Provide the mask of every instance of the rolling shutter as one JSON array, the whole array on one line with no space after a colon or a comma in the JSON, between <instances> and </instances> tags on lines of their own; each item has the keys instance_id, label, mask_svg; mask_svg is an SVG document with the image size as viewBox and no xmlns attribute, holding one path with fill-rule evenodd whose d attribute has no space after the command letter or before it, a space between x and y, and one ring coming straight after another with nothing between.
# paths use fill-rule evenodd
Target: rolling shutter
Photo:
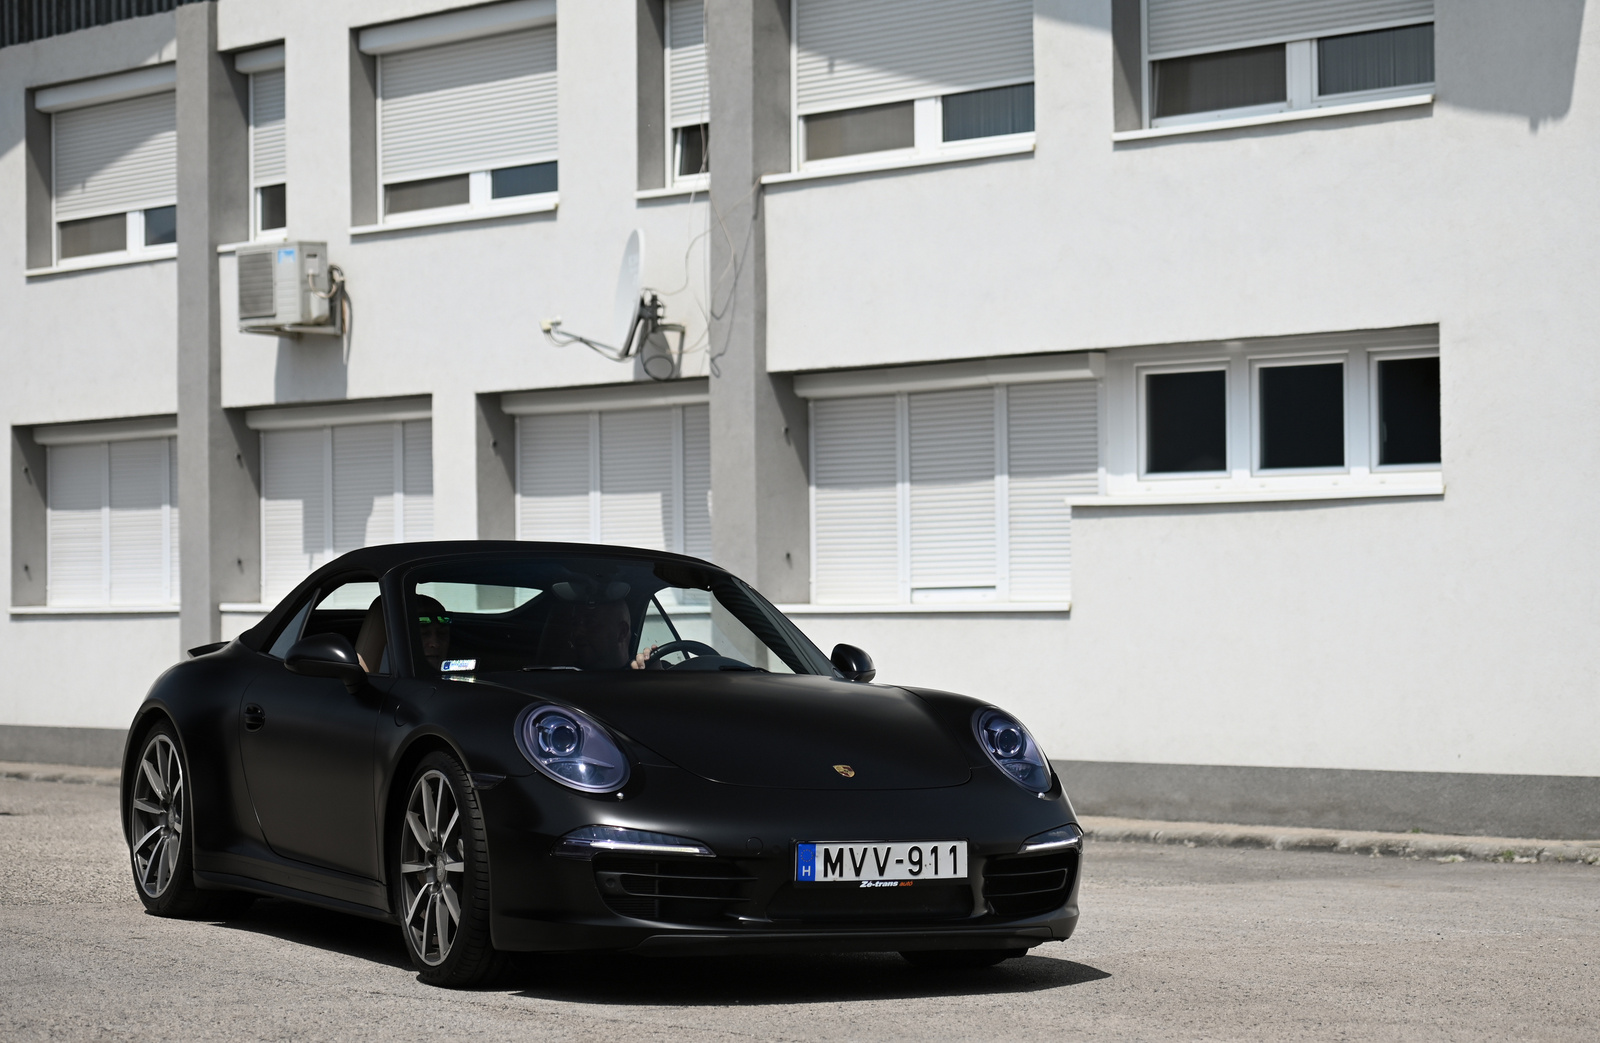
<instances>
[{"instance_id":1,"label":"rolling shutter","mask_svg":"<svg viewBox=\"0 0 1600 1043\"><path fill-rule=\"evenodd\" d=\"M666 6L667 22L667 65L670 126L675 127L705 123L709 118L709 87L704 36L704 0L669 0Z\"/></svg>"},{"instance_id":2,"label":"rolling shutter","mask_svg":"<svg viewBox=\"0 0 1600 1043\"><path fill-rule=\"evenodd\" d=\"M913 600L917 600L916 590L934 589L976 591L996 586L995 391L991 387L909 395L909 555Z\"/></svg>"},{"instance_id":3,"label":"rolling shutter","mask_svg":"<svg viewBox=\"0 0 1600 1043\"><path fill-rule=\"evenodd\" d=\"M55 159L55 213L57 220L136 210L172 204L176 199L176 129L175 96L171 91L58 112L53 116Z\"/></svg>"},{"instance_id":4,"label":"rolling shutter","mask_svg":"<svg viewBox=\"0 0 1600 1043\"><path fill-rule=\"evenodd\" d=\"M899 601L899 525L897 403L893 396L819 400L812 404L814 547L814 599L820 602L883 604Z\"/></svg>"},{"instance_id":5,"label":"rolling shutter","mask_svg":"<svg viewBox=\"0 0 1600 1043\"><path fill-rule=\"evenodd\" d=\"M1387 23L1432 19L1434 0L1210 0L1147 0L1148 54L1152 58L1308 38Z\"/></svg>"},{"instance_id":6,"label":"rolling shutter","mask_svg":"<svg viewBox=\"0 0 1600 1043\"><path fill-rule=\"evenodd\" d=\"M332 543L327 509L326 428L262 432L261 438L263 497L263 601L274 603L314 569L329 560L328 548Z\"/></svg>"},{"instance_id":7,"label":"rolling shutter","mask_svg":"<svg viewBox=\"0 0 1600 1043\"><path fill-rule=\"evenodd\" d=\"M254 185L270 185L286 181L285 107L285 72L281 69L252 74L251 79L251 121L252 177Z\"/></svg>"},{"instance_id":8,"label":"rolling shutter","mask_svg":"<svg viewBox=\"0 0 1600 1043\"><path fill-rule=\"evenodd\" d=\"M1070 494L1093 494L1098 488L1098 422L1096 385L1090 380L1013 386L1007 390L1007 433L1010 600L1018 601L1067 601L1070 597L1071 542L1070 531L1071 512L1063 500Z\"/></svg>"},{"instance_id":9,"label":"rolling shutter","mask_svg":"<svg viewBox=\"0 0 1600 1043\"><path fill-rule=\"evenodd\" d=\"M879 0L870 4L857 0L797 0L797 101L800 114L848 108L1033 80L1033 0Z\"/></svg>"},{"instance_id":10,"label":"rolling shutter","mask_svg":"<svg viewBox=\"0 0 1600 1043\"><path fill-rule=\"evenodd\" d=\"M591 540L591 508L590 413L528 415L518 418L518 539L566 542L587 542Z\"/></svg>"},{"instance_id":11,"label":"rolling shutter","mask_svg":"<svg viewBox=\"0 0 1600 1043\"><path fill-rule=\"evenodd\" d=\"M683 526L682 553L709 560L712 553L711 513L711 479L709 409L707 405L683 406Z\"/></svg>"},{"instance_id":12,"label":"rolling shutter","mask_svg":"<svg viewBox=\"0 0 1600 1043\"><path fill-rule=\"evenodd\" d=\"M433 469L431 446L431 420L416 420L403 422L403 472L402 476L403 506L401 525L396 538L408 541L432 540L434 534Z\"/></svg>"},{"instance_id":13,"label":"rolling shutter","mask_svg":"<svg viewBox=\"0 0 1600 1043\"><path fill-rule=\"evenodd\" d=\"M146 439L109 444L109 582L111 603L141 605L166 604L176 600L175 591L169 590L171 547L166 529L169 497L169 439Z\"/></svg>"},{"instance_id":14,"label":"rolling shutter","mask_svg":"<svg viewBox=\"0 0 1600 1043\"><path fill-rule=\"evenodd\" d=\"M107 474L106 446L103 442L78 445L51 446L47 452L48 510L47 601L52 605L94 605L107 603L105 506Z\"/></svg>"},{"instance_id":15,"label":"rolling shutter","mask_svg":"<svg viewBox=\"0 0 1600 1043\"><path fill-rule=\"evenodd\" d=\"M607 412L600 414L600 542L658 550L671 548L675 525L672 413L669 408Z\"/></svg>"},{"instance_id":16,"label":"rolling shutter","mask_svg":"<svg viewBox=\"0 0 1600 1043\"><path fill-rule=\"evenodd\" d=\"M368 545L393 542L395 531L396 451L396 425L392 423L339 426L332 429L333 497L333 549L335 556Z\"/></svg>"},{"instance_id":17,"label":"rolling shutter","mask_svg":"<svg viewBox=\"0 0 1600 1043\"><path fill-rule=\"evenodd\" d=\"M380 56L380 155L382 181L388 183L554 160L557 152L556 26L543 27Z\"/></svg>"}]
</instances>

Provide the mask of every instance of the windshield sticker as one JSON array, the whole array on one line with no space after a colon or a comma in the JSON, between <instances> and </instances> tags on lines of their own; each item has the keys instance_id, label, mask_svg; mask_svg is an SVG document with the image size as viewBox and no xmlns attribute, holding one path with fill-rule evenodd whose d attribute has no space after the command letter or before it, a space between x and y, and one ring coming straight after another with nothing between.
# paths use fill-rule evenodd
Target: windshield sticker
<instances>
[{"instance_id":1,"label":"windshield sticker","mask_svg":"<svg viewBox=\"0 0 1600 1043\"><path fill-rule=\"evenodd\" d=\"M456 672L467 672L474 671L476 667L476 659L462 659L458 660L444 660L440 665L440 670L445 673Z\"/></svg>"}]
</instances>

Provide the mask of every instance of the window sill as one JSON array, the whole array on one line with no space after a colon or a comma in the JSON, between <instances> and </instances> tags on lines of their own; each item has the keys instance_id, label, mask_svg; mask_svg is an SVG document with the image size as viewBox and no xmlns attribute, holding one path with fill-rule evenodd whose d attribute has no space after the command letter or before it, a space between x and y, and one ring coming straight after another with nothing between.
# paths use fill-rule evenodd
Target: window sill
<instances>
[{"instance_id":1,"label":"window sill","mask_svg":"<svg viewBox=\"0 0 1600 1043\"><path fill-rule=\"evenodd\" d=\"M936 614L1062 614L1070 612L1071 601L1057 602L944 602L933 604L916 604L898 603L878 605L843 604L785 604L774 606L787 615L913 615Z\"/></svg>"},{"instance_id":2,"label":"window sill","mask_svg":"<svg viewBox=\"0 0 1600 1043\"><path fill-rule=\"evenodd\" d=\"M160 605L140 606L109 605L105 606L11 606L8 613L13 616L80 616L132 615L147 616L177 615L180 610L178 605Z\"/></svg>"},{"instance_id":3,"label":"window sill","mask_svg":"<svg viewBox=\"0 0 1600 1043\"><path fill-rule=\"evenodd\" d=\"M1035 152L1035 134L1014 135L971 146L948 146L935 153L913 154L898 152L891 155L872 155L820 162L808 165L797 171L764 175L760 180L763 185L779 184L866 173L913 168L1014 155L1029 154Z\"/></svg>"},{"instance_id":4,"label":"window sill","mask_svg":"<svg viewBox=\"0 0 1600 1043\"><path fill-rule=\"evenodd\" d=\"M1319 118L1428 105L1434 103L1435 97L1432 92L1424 94L1294 110L1261 115L1208 121L1113 133L1112 142L1122 142L1196 134Z\"/></svg>"},{"instance_id":5,"label":"window sill","mask_svg":"<svg viewBox=\"0 0 1600 1043\"><path fill-rule=\"evenodd\" d=\"M143 252L93 255L83 258L66 260L52 266L25 270L24 275L29 278L171 260L177 257L176 243L149 248Z\"/></svg>"},{"instance_id":6,"label":"window sill","mask_svg":"<svg viewBox=\"0 0 1600 1043\"><path fill-rule=\"evenodd\" d=\"M223 603L218 606L221 614L236 615L264 615L277 606L273 605L254 603Z\"/></svg>"},{"instance_id":7,"label":"window sill","mask_svg":"<svg viewBox=\"0 0 1600 1043\"><path fill-rule=\"evenodd\" d=\"M1435 473L1399 474L1369 479L1346 486L1321 486L1302 488L1223 488L1207 491L1172 492L1148 491L1066 497L1068 507L1122 507L1167 506L1265 502L1365 499L1398 497L1441 496L1446 492L1442 475Z\"/></svg>"},{"instance_id":8,"label":"window sill","mask_svg":"<svg viewBox=\"0 0 1600 1043\"><path fill-rule=\"evenodd\" d=\"M491 220L508 217L555 211L558 207L559 193L550 193L532 197L526 203L488 207L478 209L454 208L425 211L391 217L378 224L350 227L349 232L352 237L418 228L435 227Z\"/></svg>"},{"instance_id":9,"label":"window sill","mask_svg":"<svg viewBox=\"0 0 1600 1043\"><path fill-rule=\"evenodd\" d=\"M636 191L635 196L636 200L650 200L697 194L708 194L710 187L709 176L679 180L669 187Z\"/></svg>"},{"instance_id":10,"label":"window sill","mask_svg":"<svg viewBox=\"0 0 1600 1043\"><path fill-rule=\"evenodd\" d=\"M287 234L264 236L259 238L238 242L219 244L216 251L220 255L226 255L236 253L238 249L251 246L277 244L288 242Z\"/></svg>"}]
</instances>

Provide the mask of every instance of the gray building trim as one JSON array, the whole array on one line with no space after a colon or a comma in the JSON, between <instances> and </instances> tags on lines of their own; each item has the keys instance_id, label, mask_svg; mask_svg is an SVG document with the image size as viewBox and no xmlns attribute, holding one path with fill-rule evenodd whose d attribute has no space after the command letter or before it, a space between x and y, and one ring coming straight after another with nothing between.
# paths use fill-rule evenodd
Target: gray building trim
<instances>
[{"instance_id":1,"label":"gray building trim","mask_svg":"<svg viewBox=\"0 0 1600 1043\"><path fill-rule=\"evenodd\" d=\"M25 147L26 267L32 269L50 267L54 262L52 134L53 126L51 116L36 109L34 103L35 91L25 91Z\"/></svg>"},{"instance_id":2,"label":"gray building trim","mask_svg":"<svg viewBox=\"0 0 1600 1043\"><path fill-rule=\"evenodd\" d=\"M1144 82L1142 14L1143 0L1112 0L1111 12L1113 47L1113 87L1114 131L1140 130L1143 125L1143 86Z\"/></svg>"},{"instance_id":3,"label":"gray building trim","mask_svg":"<svg viewBox=\"0 0 1600 1043\"><path fill-rule=\"evenodd\" d=\"M379 222L377 122L377 57L362 52L359 47L359 28L349 31L349 88L351 207L351 226L368 226Z\"/></svg>"},{"instance_id":4,"label":"gray building trim","mask_svg":"<svg viewBox=\"0 0 1600 1043\"><path fill-rule=\"evenodd\" d=\"M665 187L667 180L665 89L665 17L663 0L637 0L636 84L637 94L637 157L638 189L645 190Z\"/></svg>"},{"instance_id":5,"label":"gray building trim","mask_svg":"<svg viewBox=\"0 0 1600 1043\"><path fill-rule=\"evenodd\" d=\"M0 725L0 761L12 762L102 767L120 767L127 734L126 729L56 727L20 725Z\"/></svg>"},{"instance_id":6,"label":"gray building trim","mask_svg":"<svg viewBox=\"0 0 1600 1043\"><path fill-rule=\"evenodd\" d=\"M45 448L35 442L30 427L13 427L11 444L11 604L16 607L45 605L47 594L47 456Z\"/></svg>"},{"instance_id":7,"label":"gray building trim","mask_svg":"<svg viewBox=\"0 0 1600 1043\"><path fill-rule=\"evenodd\" d=\"M1054 764L1079 814L1179 821L1202 821L1257 825L1525 837L1544 839L1600 839L1600 777L1158 764L1056 760Z\"/></svg>"},{"instance_id":8,"label":"gray building trim","mask_svg":"<svg viewBox=\"0 0 1600 1043\"><path fill-rule=\"evenodd\" d=\"M186 5L177 12L178 236L178 496L182 520L180 535L181 587L180 648L216 641L220 635L220 602L252 601L259 597L259 498L252 472L256 464L256 439L239 414L226 413L221 406L221 300L217 245L245 238L248 227L247 173L248 81L217 48L215 3Z\"/></svg>"},{"instance_id":9,"label":"gray building trim","mask_svg":"<svg viewBox=\"0 0 1600 1043\"><path fill-rule=\"evenodd\" d=\"M477 514L477 536L481 539L514 539L516 531L515 502L516 477L516 432L514 419L502 410L498 393L476 395L476 445L478 509Z\"/></svg>"}]
</instances>

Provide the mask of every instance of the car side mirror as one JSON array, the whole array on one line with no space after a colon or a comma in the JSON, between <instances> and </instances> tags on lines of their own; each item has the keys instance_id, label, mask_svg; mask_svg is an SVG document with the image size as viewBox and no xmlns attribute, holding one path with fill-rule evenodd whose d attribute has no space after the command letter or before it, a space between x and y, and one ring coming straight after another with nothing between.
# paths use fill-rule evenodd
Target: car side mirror
<instances>
[{"instance_id":1,"label":"car side mirror","mask_svg":"<svg viewBox=\"0 0 1600 1043\"><path fill-rule=\"evenodd\" d=\"M332 632L303 638L291 647L285 657L285 666L289 671L305 676L334 678L342 681L350 691L357 691L365 682L367 676L352 645L344 636Z\"/></svg>"},{"instance_id":2,"label":"car side mirror","mask_svg":"<svg viewBox=\"0 0 1600 1043\"><path fill-rule=\"evenodd\" d=\"M848 680L859 682L870 682L875 677L876 669L872 659L863 649L847 644L837 644L831 653L830 660L833 666Z\"/></svg>"}]
</instances>

